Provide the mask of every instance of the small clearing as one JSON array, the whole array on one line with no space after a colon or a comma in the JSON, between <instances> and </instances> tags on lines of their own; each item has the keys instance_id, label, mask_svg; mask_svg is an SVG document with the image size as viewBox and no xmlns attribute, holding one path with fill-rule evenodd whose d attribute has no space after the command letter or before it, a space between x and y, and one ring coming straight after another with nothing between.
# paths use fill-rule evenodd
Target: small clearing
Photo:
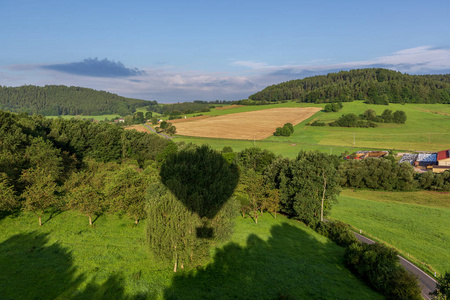
<instances>
[{"instance_id":1,"label":"small clearing","mask_svg":"<svg viewBox=\"0 0 450 300\"><path fill-rule=\"evenodd\" d=\"M322 109L318 107L303 107L301 108L277 108L255 111L231 114L220 116L211 117L190 122L177 123L176 127L178 135L230 139L261 140L271 136L277 127L281 127L286 123L291 123L295 125L309 118Z\"/></svg>"}]
</instances>

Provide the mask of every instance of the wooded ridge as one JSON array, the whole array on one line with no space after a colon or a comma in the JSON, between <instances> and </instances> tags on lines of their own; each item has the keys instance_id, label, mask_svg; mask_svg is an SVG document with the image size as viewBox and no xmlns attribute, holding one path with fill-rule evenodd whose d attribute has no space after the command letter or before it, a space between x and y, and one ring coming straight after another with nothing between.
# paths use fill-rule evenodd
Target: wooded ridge
<instances>
[{"instance_id":1,"label":"wooded ridge","mask_svg":"<svg viewBox=\"0 0 450 300\"><path fill-rule=\"evenodd\" d=\"M301 102L313 102L317 103L330 102L344 102L356 100L364 100L368 103L373 104L404 103L450 103L450 74L440 75L410 75L386 69L359 69L328 74L289 81L267 87L261 91L254 94L249 97L250 100L272 102L286 100L298 100Z\"/></svg>"},{"instance_id":2,"label":"wooded ridge","mask_svg":"<svg viewBox=\"0 0 450 300\"><path fill-rule=\"evenodd\" d=\"M0 109L15 112L25 112L31 114L41 114L46 116L63 115L94 115L117 114L124 116L134 113L136 108L148 105L148 101L122 97L112 93L86 88L72 86L54 85L47 85L43 87L28 85L13 87L0 86Z\"/></svg>"}]
</instances>

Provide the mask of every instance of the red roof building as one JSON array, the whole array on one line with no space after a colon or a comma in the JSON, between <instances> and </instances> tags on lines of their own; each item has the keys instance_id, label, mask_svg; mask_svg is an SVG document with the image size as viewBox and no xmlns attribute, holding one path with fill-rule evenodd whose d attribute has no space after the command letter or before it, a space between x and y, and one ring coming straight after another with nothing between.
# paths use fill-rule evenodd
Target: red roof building
<instances>
[{"instance_id":1,"label":"red roof building","mask_svg":"<svg viewBox=\"0 0 450 300\"><path fill-rule=\"evenodd\" d=\"M440 151L437 153L437 161L439 166L450 166L450 149L446 150Z\"/></svg>"}]
</instances>

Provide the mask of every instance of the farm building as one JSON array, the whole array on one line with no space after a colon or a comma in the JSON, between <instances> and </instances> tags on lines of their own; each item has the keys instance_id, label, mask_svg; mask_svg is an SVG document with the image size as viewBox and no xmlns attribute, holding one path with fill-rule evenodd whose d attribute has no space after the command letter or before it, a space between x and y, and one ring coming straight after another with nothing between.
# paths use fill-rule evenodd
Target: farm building
<instances>
[{"instance_id":1,"label":"farm building","mask_svg":"<svg viewBox=\"0 0 450 300\"><path fill-rule=\"evenodd\" d=\"M437 154L435 153L425 153L415 154L407 153L402 156L402 157L399 162L400 163L407 162L417 167L420 166L427 166L436 164L436 160Z\"/></svg>"},{"instance_id":2,"label":"farm building","mask_svg":"<svg viewBox=\"0 0 450 300\"><path fill-rule=\"evenodd\" d=\"M440 166L449 166L450 168L450 149L448 150L444 150L437 153L437 164Z\"/></svg>"},{"instance_id":3,"label":"farm building","mask_svg":"<svg viewBox=\"0 0 450 300\"><path fill-rule=\"evenodd\" d=\"M389 152L387 151L358 151L348 156L347 155L346 159L359 159L374 158L378 158L383 157L389 155Z\"/></svg>"},{"instance_id":4,"label":"farm building","mask_svg":"<svg viewBox=\"0 0 450 300\"><path fill-rule=\"evenodd\" d=\"M437 165L433 165L433 172L437 173L441 173L447 170L450 170L450 149L446 150L440 151L437 153Z\"/></svg>"},{"instance_id":5,"label":"farm building","mask_svg":"<svg viewBox=\"0 0 450 300\"><path fill-rule=\"evenodd\" d=\"M402 162L407 162L412 165L413 165L416 160L417 160L418 154L415 154L407 153L403 155L399 162L399 164L404 163Z\"/></svg>"},{"instance_id":6,"label":"farm building","mask_svg":"<svg viewBox=\"0 0 450 300\"><path fill-rule=\"evenodd\" d=\"M421 153L419 154L418 154L417 158L414 164L418 166L425 166L437 164L436 163L437 154L435 153Z\"/></svg>"}]
</instances>

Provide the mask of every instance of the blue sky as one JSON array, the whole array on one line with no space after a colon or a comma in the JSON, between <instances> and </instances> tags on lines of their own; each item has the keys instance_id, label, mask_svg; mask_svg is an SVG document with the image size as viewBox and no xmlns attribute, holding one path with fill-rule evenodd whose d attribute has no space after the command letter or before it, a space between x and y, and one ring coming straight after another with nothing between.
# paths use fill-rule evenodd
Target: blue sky
<instances>
[{"instance_id":1,"label":"blue sky","mask_svg":"<svg viewBox=\"0 0 450 300\"><path fill-rule=\"evenodd\" d=\"M98 1L0 0L0 85L7 86L59 84L86 87L113 92L120 95L164 102L225 99L230 100L243 99L269 85L289 80L346 69L373 67L384 67L412 74L435 74L450 73L450 1L287 1L233 1Z\"/></svg>"}]
</instances>

